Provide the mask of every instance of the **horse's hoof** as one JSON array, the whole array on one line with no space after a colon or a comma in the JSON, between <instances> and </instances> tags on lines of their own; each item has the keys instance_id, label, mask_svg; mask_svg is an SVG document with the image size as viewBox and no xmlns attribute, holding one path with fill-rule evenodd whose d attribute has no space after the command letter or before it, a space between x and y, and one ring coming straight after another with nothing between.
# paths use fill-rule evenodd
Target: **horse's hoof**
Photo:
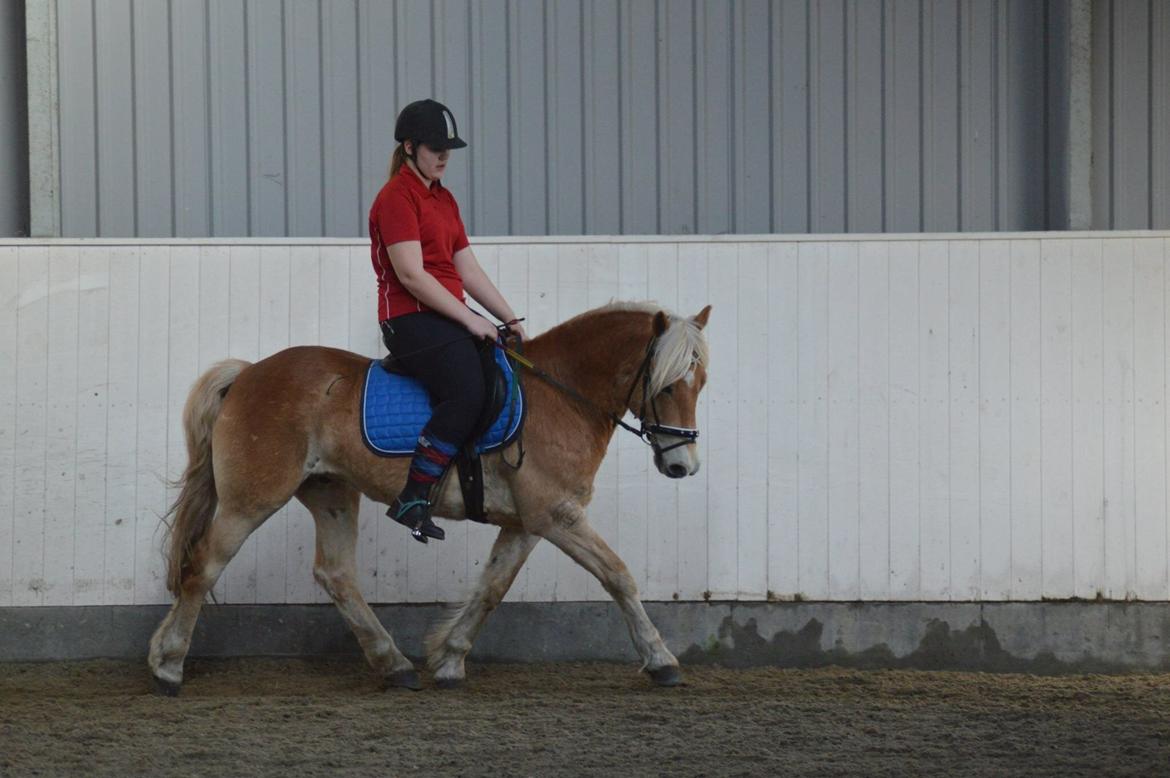
<instances>
[{"instance_id":1,"label":"horse's hoof","mask_svg":"<svg viewBox=\"0 0 1170 778\"><path fill-rule=\"evenodd\" d=\"M664 687L675 687L683 684L683 678L680 670L677 665L666 665L658 668L648 669L646 671L656 685Z\"/></svg>"},{"instance_id":2,"label":"horse's hoof","mask_svg":"<svg viewBox=\"0 0 1170 778\"><path fill-rule=\"evenodd\" d=\"M436 678L435 681L437 688L444 690L453 690L461 688L465 684L465 679L461 678L454 677L450 678Z\"/></svg>"},{"instance_id":3,"label":"horse's hoof","mask_svg":"<svg viewBox=\"0 0 1170 778\"><path fill-rule=\"evenodd\" d=\"M421 680L417 671L413 669L406 669L393 672L389 675L385 677L385 686L387 689L392 688L405 688L416 692L422 688Z\"/></svg>"},{"instance_id":4,"label":"horse's hoof","mask_svg":"<svg viewBox=\"0 0 1170 778\"><path fill-rule=\"evenodd\" d=\"M155 687L155 692L161 696L172 697L176 697L180 694L181 684L166 680L157 676L153 676Z\"/></svg>"}]
</instances>

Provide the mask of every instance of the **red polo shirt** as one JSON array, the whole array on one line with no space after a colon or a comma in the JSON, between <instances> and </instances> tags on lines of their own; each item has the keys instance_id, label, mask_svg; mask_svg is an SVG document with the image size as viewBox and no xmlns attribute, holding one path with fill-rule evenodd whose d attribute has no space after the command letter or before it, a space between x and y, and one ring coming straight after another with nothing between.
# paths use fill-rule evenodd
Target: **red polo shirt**
<instances>
[{"instance_id":1,"label":"red polo shirt","mask_svg":"<svg viewBox=\"0 0 1170 778\"><path fill-rule=\"evenodd\" d=\"M420 241L424 268L458 299L464 301L462 280L453 263L454 254L469 245L456 201L449 191L437 180L428 188L405 163L383 187L375 198L369 213L369 231L371 239L371 257L378 281L378 316L380 321L410 313L432 310L416 299L399 281L388 256L387 247L402 241Z\"/></svg>"}]
</instances>

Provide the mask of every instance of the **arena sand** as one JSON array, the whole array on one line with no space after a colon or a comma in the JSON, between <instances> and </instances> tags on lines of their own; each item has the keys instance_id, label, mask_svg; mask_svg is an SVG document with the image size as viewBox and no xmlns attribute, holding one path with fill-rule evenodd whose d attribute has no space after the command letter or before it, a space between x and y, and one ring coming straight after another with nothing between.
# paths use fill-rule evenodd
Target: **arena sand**
<instances>
[{"instance_id":1,"label":"arena sand","mask_svg":"<svg viewBox=\"0 0 1170 778\"><path fill-rule=\"evenodd\" d=\"M950 672L686 668L686 687L656 689L631 666L611 664L471 665L466 688L440 692L428 680L422 692L383 691L358 659L337 660L250 659L190 661L181 698L154 696L144 663L115 661L0 664L0 775L261 775L673 775L1170 775L1170 675L1041 677Z\"/></svg>"}]
</instances>

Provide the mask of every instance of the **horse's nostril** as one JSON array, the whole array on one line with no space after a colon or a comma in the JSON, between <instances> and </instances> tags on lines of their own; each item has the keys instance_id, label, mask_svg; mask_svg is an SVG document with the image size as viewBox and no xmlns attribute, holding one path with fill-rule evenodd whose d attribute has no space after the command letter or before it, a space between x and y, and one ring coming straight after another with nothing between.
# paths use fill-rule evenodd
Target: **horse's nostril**
<instances>
[{"instance_id":1,"label":"horse's nostril","mask_svg":"<svg viewBox=\"0 0 1170 778\"><path fill-rule=\"evenodd\" d=\"M687 468L683 465L675 463L668 466L667 471L668 476L672 478L680 478L685 477L688 473Z\"/></svg>"}]
</instances>

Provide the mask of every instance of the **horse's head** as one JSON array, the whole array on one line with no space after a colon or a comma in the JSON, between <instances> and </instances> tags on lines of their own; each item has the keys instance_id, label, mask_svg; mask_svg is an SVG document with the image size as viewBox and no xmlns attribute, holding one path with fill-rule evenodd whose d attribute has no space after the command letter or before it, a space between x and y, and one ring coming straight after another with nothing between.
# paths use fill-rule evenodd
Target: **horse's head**
<instances>
[{"instance_id":1,"label":"horse's head","mask_svg":"<svg viewBox=\"0 0 1170 778\"><path fill-rule=\"evenodd\" d=\"M697 436L696 409L698 397L705 384L708 349L703 332L711 309L709 305L692 318L671 317L659 310L654 317L654 338L650 360L640 398L634 393L631 397L630 410L640 418L654 451L655 466L663 474L675 479L698 473L700 462L694 440Z\"/></svg>"}]
</instances>

